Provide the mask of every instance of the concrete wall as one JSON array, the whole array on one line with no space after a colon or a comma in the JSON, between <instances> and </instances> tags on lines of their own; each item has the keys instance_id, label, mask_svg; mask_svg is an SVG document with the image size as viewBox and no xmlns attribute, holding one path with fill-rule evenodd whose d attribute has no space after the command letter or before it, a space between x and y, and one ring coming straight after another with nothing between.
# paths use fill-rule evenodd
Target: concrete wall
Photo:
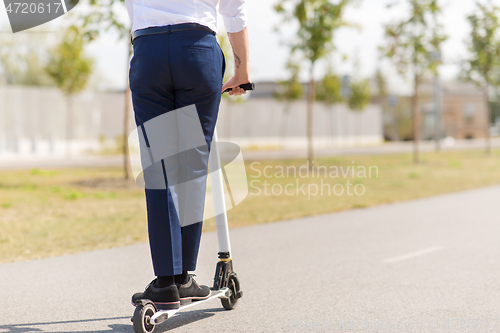
<instances>
[{"instance_id":1,"label":"concrete wall","mask_svg":"<svg viewBox=\"0 0 500 333\"><path fill-rule=\"evenodd\" d=\"M0 86L0 156L63 154L65 149L67 106L66 98L56 88L27 87L23 86ZM245 148L252 147L281 147L287 149L302 148L306 146L306 101L299 101L289 104L278 102L271 98L251 98L241 103L233 103L223 98L218 121L219 141L231 141ZM125 101L123 92L92 92L88 91L74 97L74 103L71 150L78 153L88 150L98 150L102 147L98 137L106 137L110 143L114 144L117 137L123 134L124 105ZM352 112L344 105L327 106L316 102L314 117L314 142L316 147L362 145L374 145L382 142L382 114L379 106L371 105L361 113ZM130 109L130 130L135 126L132 109Z\"/></svg>"},{"instance_id":2,"label":"concrete wall","mask_svg":"<svg viewBox=\"0 0 500 333\"><path fill-rule=\"evenodd\" d=\"M0 86L0 156L13 155L52 154L63 154L65 150L67 103L67 99L58 89L52 88L17 86ZM104 93L87 91L75 96L73 104L72 150L77 153L87 150L96 150L100 148L99 137L104 136L113 142L123 131L124 94L119 92L110 92ZM131 126L133 126L133 117L131 117Z\"/></svg>"},{"instance_id":3,"label":"concrete wall","mask_svg":"<svg viewBox=\"0 0 500 333\"><path fill-rule=\"evenodd\" d=\"M243 147L254 146L271 147L279 146L286 149L302 148L306 147L306 124L307 106L306 101L298 101L288 104L268 98L254 99L250 98L247 102L236 104L223 99L218 122L219 139L235 142ZM369 105L363 112L353 112L344 104L329 106L316 102L314 110L314 122L313 127L314 143L317 148L333 146L376 145L382 143L383 137L382 112L378 105Z\"/></svg>"}]
</instances>

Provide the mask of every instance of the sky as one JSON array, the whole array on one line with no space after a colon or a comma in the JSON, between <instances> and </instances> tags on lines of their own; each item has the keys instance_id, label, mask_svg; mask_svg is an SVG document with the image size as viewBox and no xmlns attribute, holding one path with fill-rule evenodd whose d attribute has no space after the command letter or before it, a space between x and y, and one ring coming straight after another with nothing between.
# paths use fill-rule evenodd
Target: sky
<instances>
[{"instance_id":1,"label":"sky","mask_svg":"<svg viewBox=\"0 0 500 333\"><path fill-rule=\"evenodd\" d=\"M358 5L348 8L346 12L346 20L361 26L361 30L350 28L342 28L333 36L336 50L332 60L336 71L341 75L353 73L353 60L355 55L359 58L360 74L367 77L372 75L379 66L389 79L389 87L395 93L410 93L411 85L409 78L400 78L387 60L380 61L377 47L383 43L383 25L405 16L406 8L404 3L387 9L386 4L397 2L399 0L361 0ZM281 19L273 10L274 0L247 0L248 26L250 42L250 76L254 82L279 80L288 77L284 66L290 52L284 42L295 33L293 26L282 26ZM458 70L457 61L467 55L465 42L470 29L466 19L474 7L474 0L445 0L440 2L445 6L441 21L449 38L443 45L444 65L439 69L443 79L450 80L457 76ZM93 81L98 82L99 87L107 89L122 90L127 83L128 60L126 51L128 41L120 40L113 33L106 33L88 47L87 51L96 61L96 68ZM72 19L66 15L42 26L39 30L55 31ZM0 20L1 34L9 33L7 16L3 6L0 10ZM124 5L123 8L118 8L118 13L124 22L128 22L128 16ZM326 67L318 65L315 72L316 79L320 79ZM80 4L72 10L74 15L85 8ZM307 80L307 68L304 67L301 78ZM219 31L223 31L222 20L219 16ZM281 32L274 31L276 26L281 26ZM347 55L348 61L342 61L343 55ZM500 5L500 0L493 1Z\"/></svg>"}]
</instances>

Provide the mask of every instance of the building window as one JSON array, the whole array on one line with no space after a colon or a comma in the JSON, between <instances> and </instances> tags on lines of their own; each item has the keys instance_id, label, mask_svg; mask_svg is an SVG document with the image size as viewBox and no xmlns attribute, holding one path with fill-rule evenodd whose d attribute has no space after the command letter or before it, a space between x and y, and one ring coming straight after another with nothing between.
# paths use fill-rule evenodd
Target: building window
<instances>
[{"instance_id":1,"label":"building window","mask_svg":"<svg viewBox=\"0 0 500 333\"><path fill-rule=\"evenodd\" d=\"M468 123L472 123L474 119L476 110L475 111L475 107L474 103L465 103L464 106L463 113L465 122Z\"/></svg>"}]
</instances>

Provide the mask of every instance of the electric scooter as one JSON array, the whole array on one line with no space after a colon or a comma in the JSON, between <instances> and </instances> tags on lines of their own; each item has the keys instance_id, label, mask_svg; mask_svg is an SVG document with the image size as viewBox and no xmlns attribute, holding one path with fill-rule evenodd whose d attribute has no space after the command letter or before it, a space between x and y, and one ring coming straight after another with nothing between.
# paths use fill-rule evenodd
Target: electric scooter
<instances>
[{"instance_id":1,"label":"electric scooter","mask_svg":"<svg viewBox=\"0 0 500 333\"><path fill-rule=\"evenodd\" d=\"M136 308L132 320L135 332L138 333L152 333L157 325L164 322L179 312L211 300L218 298L220 299L223 307L227 310L231 310L235 308L239 299L243 295L237 275L233 270L228 224L224 194L224 180L223 175L224 171L221 166L219 148L217 144L212 144L211 151L212 156L209 160L209 169L214 170L210 175L215 212L224 212L216 216L216 224L219 250L218 254L219 262L217 263L211 295L206 299L198 301L182 306L178 309L164 310L157 309L154 303L147 299L138 300L135 304ZM245 90L254 90L255 86L253 83L247 83L239 86ZM217 132L215 128L213 138L213 142L218 143ZM227 89L223 92L227 92L231 89Z\"/></svg>"}]
</instances>

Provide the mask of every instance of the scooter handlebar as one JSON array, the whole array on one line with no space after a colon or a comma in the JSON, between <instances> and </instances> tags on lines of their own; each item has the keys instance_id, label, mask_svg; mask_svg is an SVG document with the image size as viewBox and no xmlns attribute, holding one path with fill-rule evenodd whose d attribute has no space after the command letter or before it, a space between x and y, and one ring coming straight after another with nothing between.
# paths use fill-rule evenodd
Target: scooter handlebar
<instances>
[{"instance_id":1,"label":"scooter handlebar","mask_svg":"<svg viewBox=\"0 0 500 333\"><path fill-rule=\"evenodd\" d=\"M255 84L253 83L246 83L238 86L246 91L253 90L255 89ZM222 93L228 92L232 90L232 88L228 88Z\"/></svg>"}]
</instances>

